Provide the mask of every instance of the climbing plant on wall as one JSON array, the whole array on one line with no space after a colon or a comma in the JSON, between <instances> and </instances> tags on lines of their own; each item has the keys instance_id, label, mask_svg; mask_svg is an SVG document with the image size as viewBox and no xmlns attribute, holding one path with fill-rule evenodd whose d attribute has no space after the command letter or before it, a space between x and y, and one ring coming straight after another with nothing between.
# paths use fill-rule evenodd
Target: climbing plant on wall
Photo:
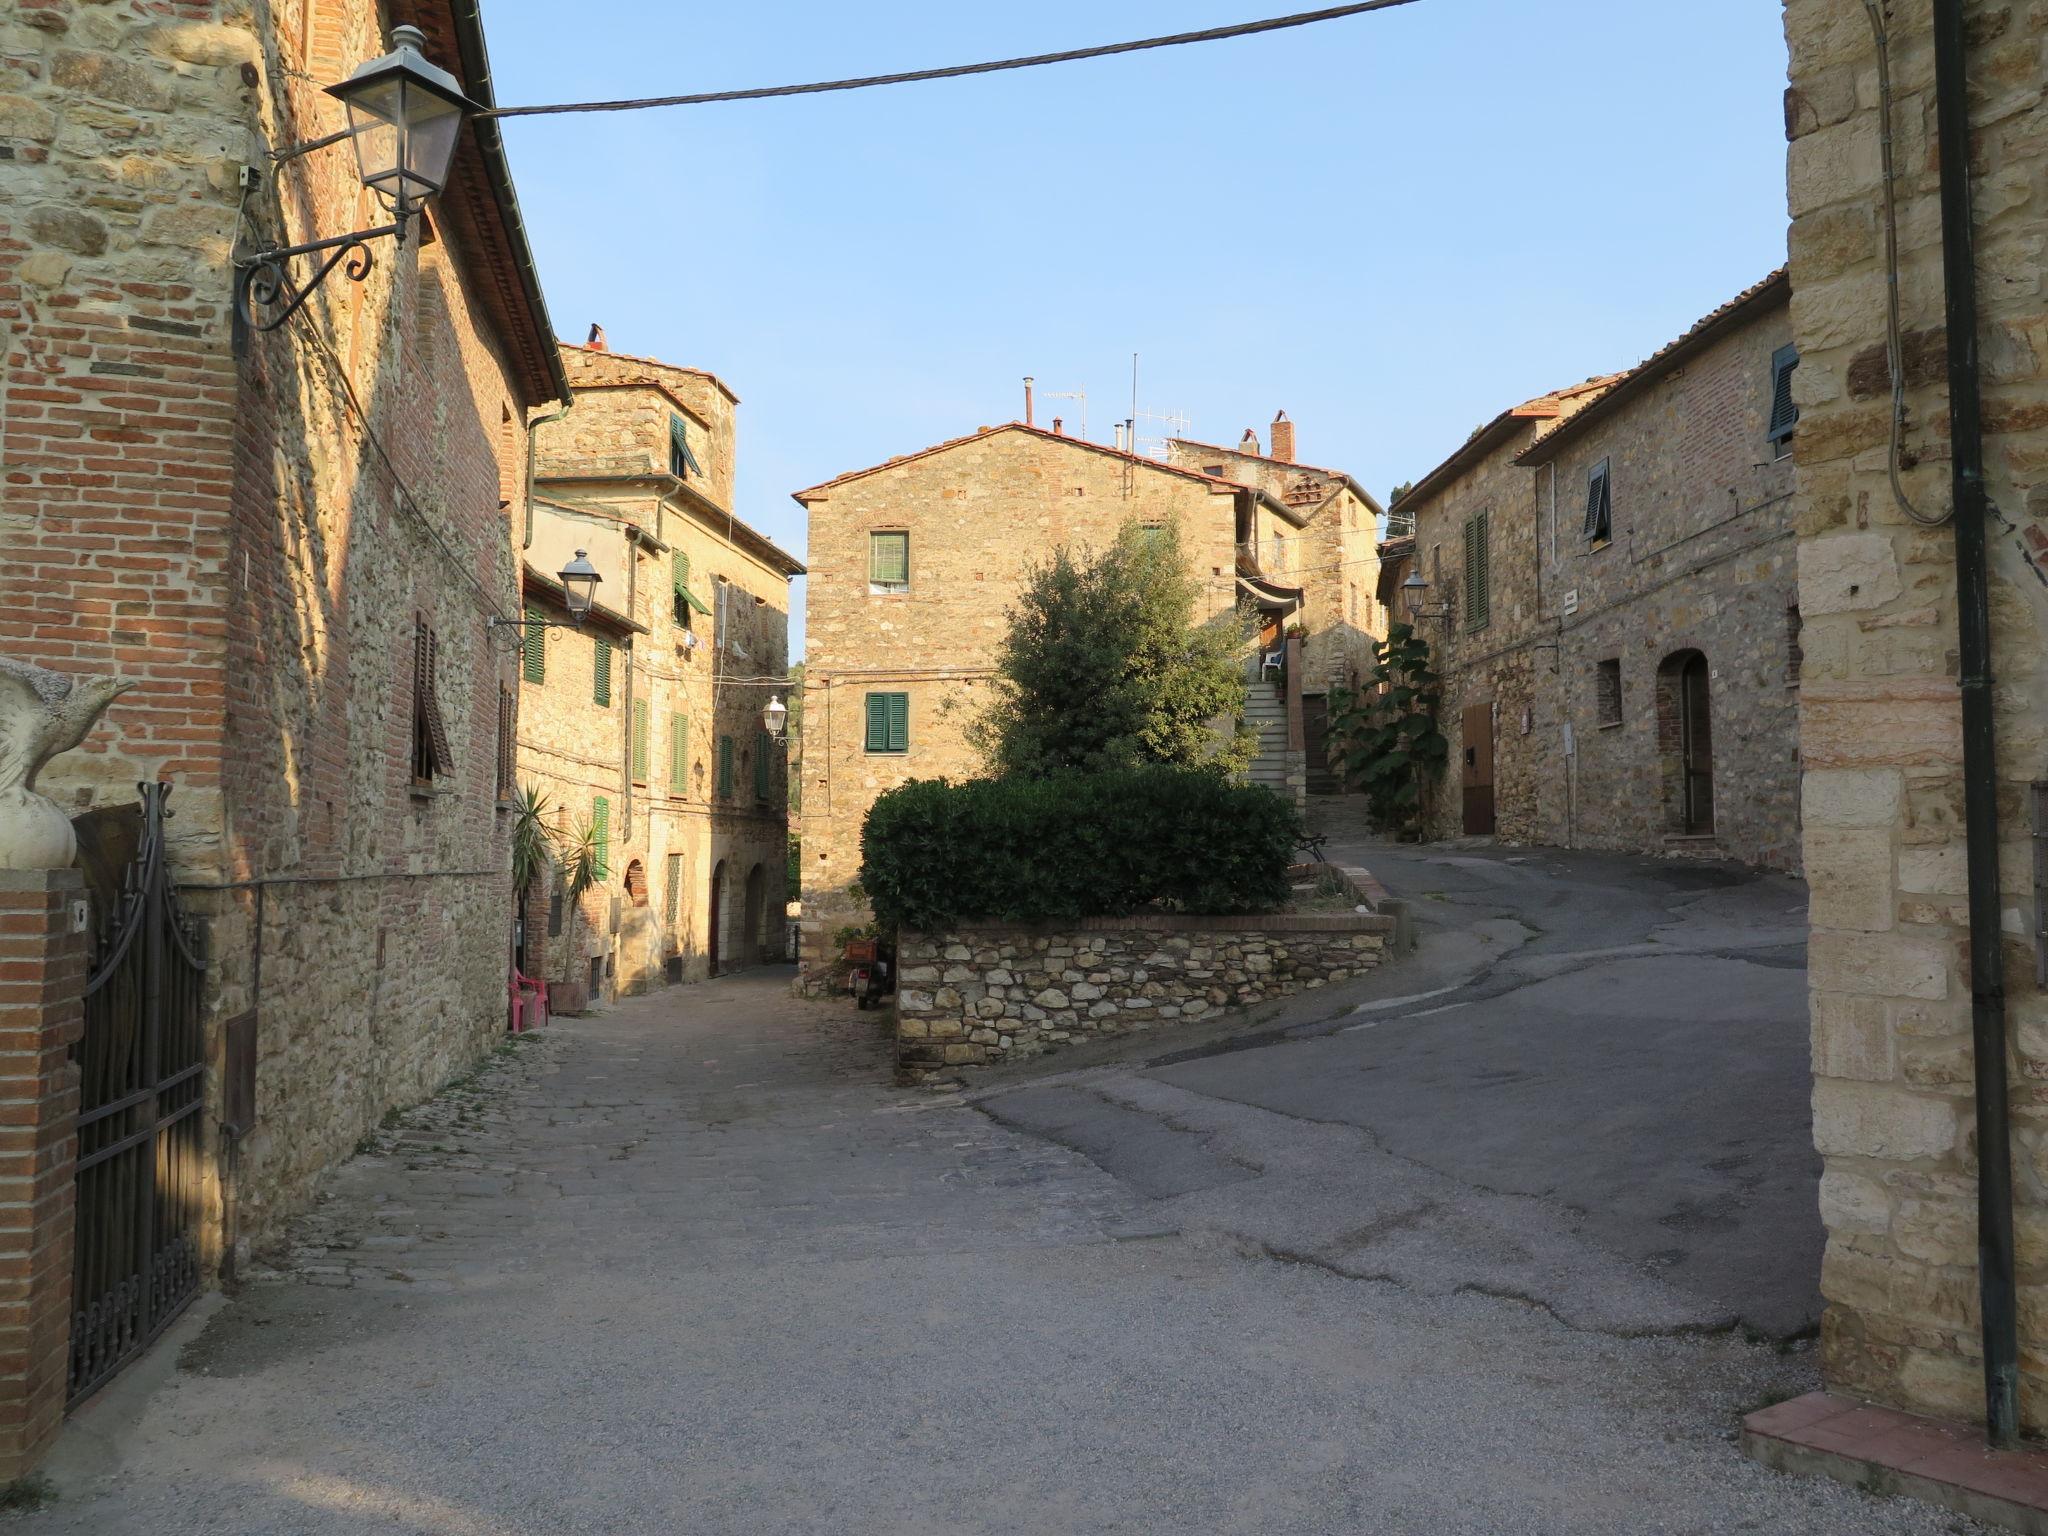
<instances>
[{"instance_id":1,"label":"climbing plant on wall","mask_svg":"<svg viewBox=\"0 0 2048 1536\"><path fill-rule=\"evenodd\" d=\"M1449 741L1441 730L1439 678L1430 668L1430 646L1408 624L1394 623L1386 639L1375 644L1375 665L1365 686L1358 691L1332 690L1329 728L1335 761L1341 764L1348 785L1364 792L1379 828L1390 833L1419 832L1426 794L1442 775L1449 753Z\"/></svg>"}]
</instances>

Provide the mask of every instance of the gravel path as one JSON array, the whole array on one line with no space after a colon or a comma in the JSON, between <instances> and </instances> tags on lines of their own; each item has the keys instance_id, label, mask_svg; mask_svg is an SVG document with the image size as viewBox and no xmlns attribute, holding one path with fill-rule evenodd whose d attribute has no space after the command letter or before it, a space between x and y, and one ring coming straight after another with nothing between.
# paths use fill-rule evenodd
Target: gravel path
<instances>
[{"instance_id":1,"label":"gravel path","mask_svg":"<svg viewBox=\"0 0 2048 1536\"><path fill-rule=\"evenodd\" d=\"M1974 1529L1937 1511L1771 1474L1741 1458L1729 1439L1739 1411L1811 1385L1810 1357L1723 1333L1617 1337L1596 1295L1574 1313L1434 1283L1420 1247L1385 1278L1359 1278L1289 1252L1253 1221L1262 1198L1318 1181L1356 1194L1360 1230L1428 1202L1456 1207L1466 1195L1438 1176L1377 1192L1359 1137L1174 1087L1117 1105L1185 1142L1144 1158L1145 1176L1123 1180L1017 1103L1000 1118L953 1098L891 1087L875 1018L834 1003L793 1002L777 972L663 992L515 1045L475 1079L407 1117L344 1169L273 1267L78 1414L51 1465L61 1498L18 1523L24 1533L501 1536L656 1533L1373 1533L1925 1533ZM1487 1241L1513 1244L1513 1220L1486 1205Z\"/></svg>"}]
</instances>

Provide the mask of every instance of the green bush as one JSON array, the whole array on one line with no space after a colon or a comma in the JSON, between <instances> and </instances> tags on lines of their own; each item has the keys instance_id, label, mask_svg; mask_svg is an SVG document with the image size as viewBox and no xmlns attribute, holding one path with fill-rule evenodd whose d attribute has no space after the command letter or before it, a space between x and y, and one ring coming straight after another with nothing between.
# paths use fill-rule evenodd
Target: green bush
<instances>
[{"instance_id":1,"label":"green bush","mask_svg":"<svg viewBox=\"0 0 2048 1536\"><path fill-rule=\"evenodd\" d=\"M1288 898L1287 872L1301 828L1293 806L1267 789L1233 782L1214 770L1149 766L1048 779L913 780L878 797L863 826L861 881L882 928L933 931L963 920L1034 921L1124 915L1149 907L1188 912L1222 914L1272 909Z\"/></svg>"}]
</instances>

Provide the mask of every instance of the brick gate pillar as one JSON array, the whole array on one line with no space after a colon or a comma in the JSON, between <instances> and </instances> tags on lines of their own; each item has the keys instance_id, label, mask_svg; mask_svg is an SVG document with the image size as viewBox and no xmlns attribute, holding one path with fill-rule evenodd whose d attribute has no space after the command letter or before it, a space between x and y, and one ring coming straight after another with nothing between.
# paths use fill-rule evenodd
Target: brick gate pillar
<instances>
[{"instance_id":1,"label":"brick gate pillar","mask_svg":"<svg viewBox=\"0 0 2048 1536\"><path fill-rule=\"evenodd\" d=\"M69 1049L82 1033L89 939L85 924L73 915L85 899L83 876L75 870L0 871L0 1483L31 1471L60 1428L68 1396L78 1084Z\"/></svg>"}]
</instances>

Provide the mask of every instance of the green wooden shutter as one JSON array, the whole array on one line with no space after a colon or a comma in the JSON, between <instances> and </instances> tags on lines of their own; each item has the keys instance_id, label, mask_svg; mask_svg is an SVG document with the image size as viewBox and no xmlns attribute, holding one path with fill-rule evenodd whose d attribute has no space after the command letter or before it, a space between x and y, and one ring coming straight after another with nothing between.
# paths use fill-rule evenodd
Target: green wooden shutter
<instances>
[{"instance_id":1,"label":"green wooden shutter","mask_svg":"<svg viewBox=\"0 0 2048 1536\"><path fill-rule=\"evenodd\" d=\"M526 613L526 622L522 646L523 656L523 673L525 681L541 685L545 680L545 621L536 610L529 608Z\"/></svg>"},{"instance_id":2,"label":"green wooden shutter","mask_svg":"<svg viewBox=\"0 0 2048 1536\"><path fill-rule=\"evenodd\" d=\"M687 792L688 775L687 756L687 718L679 711L671 715L669 726L669 788L671 793L680 794Z\"/></svg>"},{"instance_id":3,"label":"green wooden shutter","mask_svg":"<svg viewBox=\"0 0 2048 1536\"><path fill-rule=\"evenodd\" d=\"M895 693L886 696L888 700L888 750L895 752L908 751L908 693Z\"/></svg>"},{"instance_id":4,"label":"green wooden shutter","mask_svg":"<svg viewBox=\"0 0 2048 1536\"><path fill-rule=\"evenodd\" d=\"M593 673L593 701L598 705L608 707L611 701L612 665L612 648L609 642L602 638L594 638Z\"/></svg>"},{"instance_id":5,"label":"green wooden shutter","mask_svg":"<svg viewBox=\"0 0 2048 1536\"><path fill-rule=\"evenodd\" d=\"M733 738L727 734L719 737L718 770L718 793L721 797L730 798L733 792L735 752Z\"/></svg>"},{"instance_id":6,"label":"green wooden shutter","mask_svg":"<svg viewBox=\"0 0 2048 1536\"><path fill-rule=\"evenodd\" d=\"M647 780L650 751L651 711L649 700L636 700L633 705L631 748L632 775L635 780L643 782Z\"/></svg>"},{"instance_id":7,"label":"green wooden shutter","mask_svg":"<svg viewBox=\"0 0 2048 1536\"><path fill-rule=\"evenodd\" d=\"M1465 587L1465 627L1469 630L1481 629L1488 623L1490 603L1490 582L1487 513L1481 512L1467 522L1464 529Z\"/></svg>"},{"instance_id":8,"label":"green wooden shutter","mask_svg":"<svg viewBox=\"0 0 2048 1536\"><path fill-rule=\"evenodd\" d=\"M665 859L664 917L667 924L673 927L678 920L679 914L682 867L682 854L670 852Z\"/></svg>"},{"instance_id":9,"label":"green wooden shutter","mask_svg":"<svg viewBox=\"0 0 2048 1536\"><path fill-rule=\"evenodd\" d=\"M1582 537L1594 541L1607 540L1611 535L1611 497L1609 461L1603 458L1589 471L1587 506Z\"/></svg>"},{"instance_id":10,"label":"green wooden shutter","mask_svg":"<svg viewBox=\"0 0 2048 1536\"><path fill-rule=\"evenodd\" d=\"M879 584L908 584L908 532L879 532L870 534L870 581Z\"/></svg>"},{"instance_id":11,"label":"green wooden shutter","mask_svg":"<svg viewBox=\"0 0 2048 1536\"><path fill-rule=\"evenodd\" d=\"M754 788L756 800L766 801L769 797L770 783L769 756L773 740L765 730L758 733L754 766Z\"/></svg>"},{"instance_id":12,"label":"green wooden shutter","mask_svg":"<svg viewBox=\"0 0 2048 1536\"><path fill-rule=\"evenodd\" d=\"M880 752L888 750L887 707L887 694L871 693L866 696L866 716L865 751Z\"/></svg>"},{"instance_id":13,"label":"green wooden shutter","mask_svg":"<svg viewBox=\"0 0 2048 1536\"><path fill-rule=\"evenodd\" d=\"M1798 418L1798 408L1792 394L1792 374L1799 362L1796 345L1789 344L1775 351L1772 361L1772 402L1767 431L1767 440L1775 444L1790 438Z\"/></svg>"},{"instance_id":14,"label":"green wooden shutter","mask_svg":"<svg viewBox=\"0 0 2048 1536\"><path fill-rule=\"evenodd\" d=\"M599 879L605 878L609 872L609 801L607 797L599 796L594 798L592 818L592 839L595 847L594 872Z\"/></svg>"}]
</instances>

